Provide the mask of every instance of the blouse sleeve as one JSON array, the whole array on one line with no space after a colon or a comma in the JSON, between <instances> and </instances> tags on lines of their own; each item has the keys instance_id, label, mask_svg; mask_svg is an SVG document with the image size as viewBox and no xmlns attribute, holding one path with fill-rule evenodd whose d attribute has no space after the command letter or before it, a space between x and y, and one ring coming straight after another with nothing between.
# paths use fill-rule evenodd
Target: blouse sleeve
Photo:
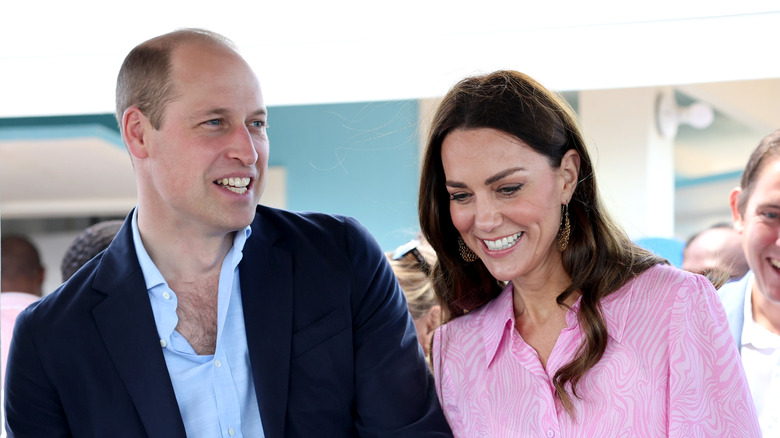
<instances>
[{"instance_id":1,"label":"blouse sleeve","mask_svg":"<svg viewBox=\"0 0 780 438\"><path fill-rule=\"evenodd\" d=\"M730 333L725 313L712 284L704 276L687 276L677 291L672 310L669 334L669 437L761 437L755 410L738 351Z\"/></svg>"}]
</instances>

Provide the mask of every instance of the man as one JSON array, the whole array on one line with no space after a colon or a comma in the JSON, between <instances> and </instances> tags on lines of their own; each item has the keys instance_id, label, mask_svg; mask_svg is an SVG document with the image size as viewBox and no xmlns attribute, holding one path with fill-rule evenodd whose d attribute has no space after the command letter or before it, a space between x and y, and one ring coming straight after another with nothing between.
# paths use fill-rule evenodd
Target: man
<instances>
[{"instance_id":1,"label":"man","mask_svg":"<svg viewBox=\"0 0 780 438\"><path fill-rule=\"evenodd\" d=\"M450 436L402 294L381 250L365 229L350 218L286 212L257 205L265 182L269 149L266 127L267 114L257 77L224 37L201 30L183 30L152 39L132 50L120 70L117 87L117 117L136 172L138 203L106 251L89 262L53 294L19 317L17 334L24 342L15 343L9 359L6 402L8 436L138 437L181 437Z\"/></svg>"},{"instance_id":2,"label":"man","mask_svg":"<svg viewBox=\"0 0 780 438\"><path fill-rule=\"evenodd\" d=\"M42 265L39 252L33 243L26 237L19 235L6 235L0 241L0 292L23 292L40 297L42 293L42 287L45 277L45 269Z\"/></svg>"},{"instance_id":3,"label":"man","mask_svg":"<svg viewBox=\"0 0 780 438\"><path fill-rule=\"evenodd\" d=\"M123 220L106 220L89 226L76 236L64 253L60 266L62 281L65 282L88 261L107 248L123 224Z\"/></svg>"},{"instance_id":4,"label":"man","mask_svg":"<svg viewBox=\"0 0 780 438\"><path fill-rule=\"evenodd\" d=\"M733 190L729 199L736 230L741 234L742 246L750 270L740 281L724 285L718 290L729 321L730 328L740 350L744 367L764 437L780 437L780 243L780 129L763 139L753 152L742 175L740 187Z\"/></svg>"},{"instance_id":5,"label":"man","mask_svg":"<svg viewBox=\"0 0 780 438\"><path fill-rule=\"evenodd\" d=\"M34 244L26 237L19 235L3 236L0 242L0 301L0 342L1 356L0 375L5 376L8 353L16 318L21 311L41 297L45 274L45 270L41 262L40 255ZM4 387L0 381L0 388Z\"/></svg>"},{"instance_id":6,"label":"man","mask_svg":"<svg viewBox=\"0 0 780 438\"><path fill-rule=\"evenodd\" d=\"M682 268L691 272L706 274L714 272L722 273L730 281L734 281L743 277L749 269L742 247L742 238L730 223L717 223L695 234L689 238L683 251L683 259Z\"/></svg>"}]
</instances>

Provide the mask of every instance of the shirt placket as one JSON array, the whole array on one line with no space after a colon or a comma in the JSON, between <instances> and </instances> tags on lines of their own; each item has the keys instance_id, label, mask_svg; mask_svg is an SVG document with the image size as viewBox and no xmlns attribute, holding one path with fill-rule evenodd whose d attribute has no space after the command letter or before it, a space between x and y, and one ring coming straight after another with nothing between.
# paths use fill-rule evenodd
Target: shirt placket
<instances>
[{"instance_id":1,"label":"shirt placket","mask_svg":"<svg viewBox=\"0 0 780 438\"><path fill-rule=\"evenodd\" d=\"M512 354L519 363L539 381L541 385L545 385L549 389L545 393L548 398L544 404L545 407L544 412L540 419L540 429L544 435L543 436L550 438L561 437L558 411L560 408L557 400L554 395L555 391L551 376L544 368L536 351L524 341L518 332L512 326L511 331L511 336Z\"/></svg>"}]
</instances>

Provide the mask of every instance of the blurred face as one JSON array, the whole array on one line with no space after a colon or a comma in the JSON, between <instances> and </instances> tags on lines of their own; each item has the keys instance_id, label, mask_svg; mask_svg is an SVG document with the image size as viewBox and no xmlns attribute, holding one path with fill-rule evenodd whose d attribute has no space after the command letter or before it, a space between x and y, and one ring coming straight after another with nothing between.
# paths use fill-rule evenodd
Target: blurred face
<instances>
[{"instance_id":1,"label":"blurred face","mask_svg":"<svg viewBox=\"0 0 780 438\"><path fill-rule=\"evenodd\" d=\"M780 160L775 159L765 165L764 169L759 173L751 195L746 205L744 213L740 214L736 206L736 199L740 189L732 193L731 200L732 212L734 216L736 229L742 234L743 248L747 257L748 263L755 276L756 285L762 295L772 302L780 305Z\"/></svg>"},{"instance_id":2,"label":"blurred face","mask_svg":"<svg viewBox=\"0 0 780 438\"><path fill-rule=\"evenodd\" d=\"M236 230L250 224L263 189L269 151L269 142L266 133L266 110L258 81L251 69L238 55L226 49L201 43L190 43L177 48L173 54L172 76L177 98L166 105L160 130L146 129L144 156L135 161L139 177L139 215L147 215L156 221L162 221L178 228L197 227L204 228L206 233L222 233Z\"/></svg>"},{"instance_id":3,"label":"blurred face","mask_svg":"<svg viewBox=\"0 0 780 438\"><path fill-rule=\"evenodd\" d=\"M417 332L418 341L421 346L426 357L429 356L431 342L435 330L441 323L441 309L439 305L434 305L422 316L414 320L415 327Z\"/></svg>"},{"instance_id":4,"label":"blurred face","mask_svg":"<svg viewBox=\"0 0 780 438\"><path fill-rule=\"evenodd\" d=\"M524 142L498 130L481 128L453 131L445 137L442 146L442 160L450 202L450 212L454 226L465 242L479 257L494 277L503 281L517 280L536 275L549 276L551 272L562 270L561 258L556 241L561 219L561 205L568 203L575 185L579 156L573 151L568 152L560 168L555 170L549 163L546 157L536 152Z\"/></svg>"},{"instance_id":5,"label":"blurred face","mask_svg":"<svg viewBox=\"0 0 780 438\"><path fill-rule=\"evenodd\" d=\"M730 279L736 279L742 277L748 270L742 248L742 238L737 231L732 228L713 228L704 231L695 238L684 250L682 268L691 272L703 274L712 271L717 271L727 273Z\"/></svg>"}]
</instances>

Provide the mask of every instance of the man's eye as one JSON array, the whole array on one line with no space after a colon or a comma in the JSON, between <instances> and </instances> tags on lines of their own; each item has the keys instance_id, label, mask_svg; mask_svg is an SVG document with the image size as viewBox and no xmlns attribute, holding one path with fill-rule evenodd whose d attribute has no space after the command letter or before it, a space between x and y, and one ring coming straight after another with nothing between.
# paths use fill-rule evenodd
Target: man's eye
<instances>
[{"instance_id":1,"label":"man's eye","mask_svg":"<svg viewBox=\"0 0 780 438\"><path fill-rule=\"evenodd\" d=\"M205 122L203 123L210 126L218 126L222 123L220 119L212 119Z\"/></svg>"},{"instance_id":2,"label":"man's eye","mask_svg":"<svg viewBox=\"0 0 780 438\"><path fill-rule=\"evenodd\" d=\"M263 128L263 129L267 128L267 123L263 121L254 121L249 124L252 126L258 128Z\"/></svg>"}]
</instances>

